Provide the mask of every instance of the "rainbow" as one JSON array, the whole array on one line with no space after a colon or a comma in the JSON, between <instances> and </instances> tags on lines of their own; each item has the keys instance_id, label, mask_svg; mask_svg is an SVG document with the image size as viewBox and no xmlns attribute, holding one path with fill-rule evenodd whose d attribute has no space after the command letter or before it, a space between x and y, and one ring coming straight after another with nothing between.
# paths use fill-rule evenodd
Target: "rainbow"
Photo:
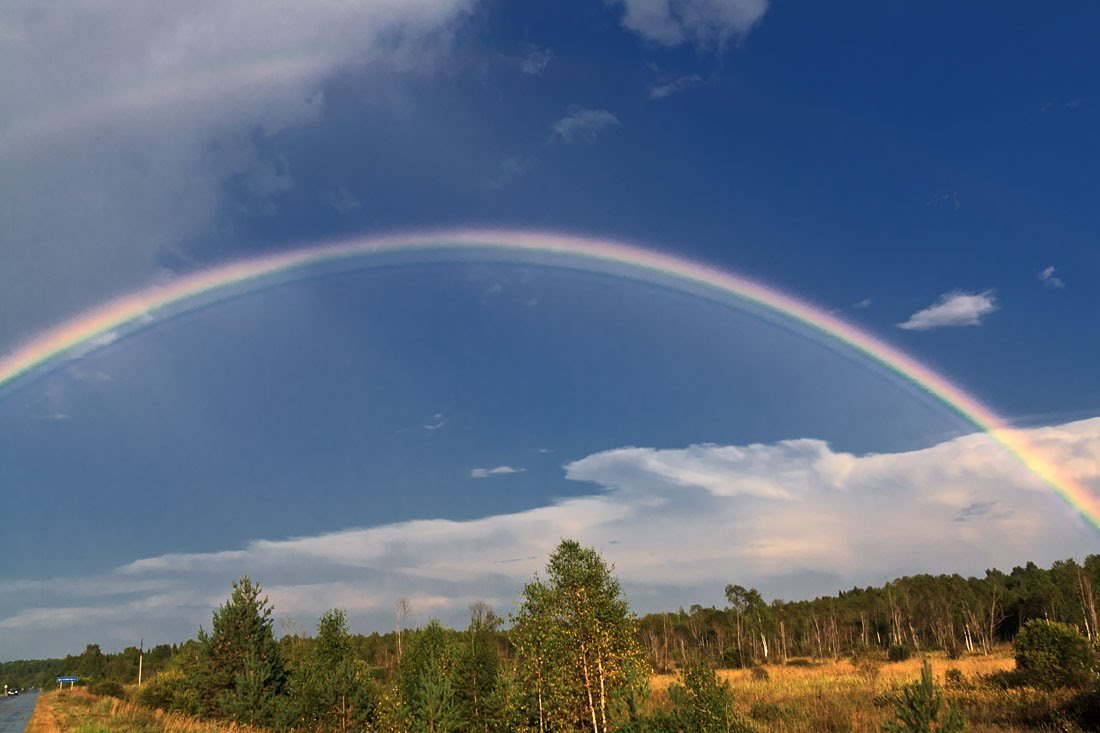
<instances>
[{"instance_id":1,"label":"rainbow","mask_svg":"<svg viewBox=\"0 0 1100 733\"><path fill-rule=\"evenodd\" d=\"M528 231L462 230L338 241L224 265L126 295L50 329L9 354L0 357L0 389L57 358L107 342L118 328L138 326L170 307L231 295L234 286L257 287L268 279L319 266L383 253L475 251L569 259L588 269L623 266L633 278L666 277L683 288L692 286L717 294L736 297L805 326L885 367L939 400L1003 446L1095 528L1100 529L1100 502L1081 484L1046 457L1022 431L1012 429L995 412L938 373L881 340L814 306L766 285L699 262L614 241Z\"/></svg>"}]
</instances>

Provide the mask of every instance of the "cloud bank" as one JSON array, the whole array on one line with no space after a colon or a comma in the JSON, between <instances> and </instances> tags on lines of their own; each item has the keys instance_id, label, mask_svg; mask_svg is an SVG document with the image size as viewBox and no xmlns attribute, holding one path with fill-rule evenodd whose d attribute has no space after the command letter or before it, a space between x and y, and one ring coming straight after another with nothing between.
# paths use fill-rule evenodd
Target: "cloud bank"
<instances>
[{"instance_id":1,"label":"cloud bank","mask_svg":"<svg viewBox=\"0 0 1100 733\"><path fill-rule=\"evenodd\" d=\"M121 646L139 631L148 639L178 640L191 636L226 595L232 580L246 573L265 584L279 616L292 616L308 627L327 607L345 607L358 630L389 629L394 599L412 598L415 621L434 616L460 624L469 602L483 598L507 614L519 590L563 537L573 537L606 553L638 611L673 608L693 602L721 604L721 589L728 582L759 587L768 597L803 598L916 572L978 573L1031 560L1043 563L1095 550L1095 532L1038 479L985 435L975 433L909 453L856 455L835 450L821 440L804 439L740 446L702 444L670 449L626 447L596 453L564 465L567 478L592 484L594 493L525 511L466 521L427 519L278 540L255 540L237 549L142 558L96 577L14 582L19 592L0 593L0 634L13 644L6 656L64 653L95 638L108 647ZM1024 431L1039 450L1093 491L1100 493L1100 417L1067 424Z\"/></svg>"},{"instance_id":2,"label":"cloud bank","mask_svg":"<svg viewBox=\"0 0 1100 733\"><path fill-rule=\"evenodd\" d=\"M0 221L4 221L4 266L0 268L0 351L6 351L40 328L119 292L149 283L159 272L158 257L211 230L223 200L222 184L229 179L239 182L245 207L261 216L275 212L279 196L294 187L294 172L264 152L260 141L280 130L316 120L324 111L323 85L327 76L351 63L409 68L427 64L446 53L450 29L472 4L472 0L350 0L346 2L282 4L276 9L246 0L167 0L147 4L116 0L76 0L46 7L35 0L11 0L0 7L0 83L5 99L0 108Z\"/></svg>"}]
</instances>

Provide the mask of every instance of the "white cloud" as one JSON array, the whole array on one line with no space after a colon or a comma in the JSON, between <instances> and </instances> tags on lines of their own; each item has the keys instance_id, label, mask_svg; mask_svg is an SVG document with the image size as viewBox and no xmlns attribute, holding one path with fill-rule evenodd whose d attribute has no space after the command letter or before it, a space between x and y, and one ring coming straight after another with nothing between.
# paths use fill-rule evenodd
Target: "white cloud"
<instances>
[{"instance_id":1,"label":"white cloud","mask_svg":"<svg viewBox=\"0 0 1100 733\"><path fill-rule=\"evenodd\" d=\"M357 630L390 628L392 600L408 596L421 614L460 624L470 600L485 599L507 613L518 592L563 537L574 537L605 552L638 611L721 602L721 588L729 582L758 587L769 597L809 597L917 572L975 573L1034 560L1042 564L1095 551L1096 532L1007 451L984 434L972 434L917 451L859 455L836 451L820 440L806 439L742 446L695 445L674 449L625 447L593 454L564 466L569 479L592 483L596 493L528 510L467 521L427 519L279 540L255 540L240 549L142 558L105 575L48 582L16 581L1 585L0 626L31 653L78 651L93 630L104 641L126 640L139 623L145 636L177 641L192 635L227 594L232 580L246 573L265 584L279 616L290 614L310 622L331 606L347 607ZM1100 496L1100 418L1018 432L1062 472Z\"/></svg>"},{"instance_id":2,"label":"white cloud","mask_svg":"<svg viewBox=\"0 0 1100 733\"><path fill-rule=\"evenodd\" d=\"M424 430L430 433L440 429L446 425L446 421L445 416L441 413L435 413L432 417L431 422L423 425Z\"/></svg>"},{"instance_id":3,"label":"white cloud","mask_svg":"<svg viewBox=\"0 0 1100 733\"><path fill-rule=\"evenodd\" d=\"M554 53L549 49L544 49L536 47L532 47L524 57L521 63L521 71L526 74L531 75L541 75L554 57Z\"/></svg>"},{"instance_id":4,"label":"white cloud","mask_svg":"<svg viewBox=\"0 0 1100 733\"><path fill-rule=\"evenodd\" d=\"M767 0L609 0L610 4L624 6L623 27L649 40L667 46L672 46L687 42L702 46L722 46L730 39L742 38L764 15L768 6Z\"/></svg>"},{"instance_id":5,"label":"white cloud","mask_svg":"<svg viewBox=\"0 0 1100 733\"><path fill-rule=\"evenodd\" d=\"M1055 267L1051 265L1041 271L1038 275L1039 280L1047 287L1057 288L1061 288L1065 287L1065 283L1060 278L1055 275Z\"/></svg>"},{"instance_id":6,"label":"white cloud","mask_svg":"<svg viewBox=\"0 0 1100 733\"><path fill-rule=\"evenodd\" d=\"M649 90L649 98L655 100L663 99L676 93L692 87L699 86L705 83L702 77L693 74L686 76L682 76L670 82L664 84L652 86Z\"/></svg>"},{"instance_id":7,"label":"white cloud","mask_svg":"<svg viewBox=\"0 0 1100 733\"><path fill-rule=\"evenodd\" d=\"M471 470L470 475L473 478L487 478L492 476L507 475L525 472L526 468L515 468L505 465L501 465L491 469L483 468L475 468Z\"/></svg>"},{"instance_id":8,"label":"white cloud","mask_svg":"<svg viewBox=\"0 0 1100 733\"><path fill-rule=\"evenodd\" d=\"M120 292L153 282L158 272L157 255L207 232L221 209L224 180L238 180L253 213L273 213L278 196L294 184L288 169L276 156L260 155L255 140L322 115L324 78L348 63L364 61L403 68L428 64L447 50L449 29L474 0L348 0L344 2L282 4L277 12L248 0L168 0L149 4L116 0L75 0L45 9L37 0L12 0L0 6L0 90L0 220L4 221L4 264L0 274L0 352L40 329Z\"/></svg>"},{"instance_id":9,"label":"white cloud","mask_svg":"<svg viewBox=\"0 0 1100 733\"><path fill-rule=\"evenodd\" d=\"M980 293L953 292L942 295L934 304L911 315L907 321L898 324L898 328L920 331L949 326L981 326L981 319L999 308L992 290Z\"/></svg>"},{"instance_id":10,"label":"white cloud","mask_svg":"<svg viewBox=\"0 0 1100 733\"><path fill-rule=\"evenodd\" d=\"M582 142L587 143L594 143L602 131L609 127L617 126L621 123L616 116L606 110L600 109L572 108L567 115L555 122L552 126L554 138L566 143Z\"/></svg>"},{"instance_id":11,"label":"white cloud","mask_svg":"<svg viewBox=\"0 0 1100 733\"><path fill-rule=\"evenodd\" d=\"M850 306L854 309L860 310L868 308L872 305L872 299L868 297L861 300L855 303Z\"/></svg>"}]
</instances>

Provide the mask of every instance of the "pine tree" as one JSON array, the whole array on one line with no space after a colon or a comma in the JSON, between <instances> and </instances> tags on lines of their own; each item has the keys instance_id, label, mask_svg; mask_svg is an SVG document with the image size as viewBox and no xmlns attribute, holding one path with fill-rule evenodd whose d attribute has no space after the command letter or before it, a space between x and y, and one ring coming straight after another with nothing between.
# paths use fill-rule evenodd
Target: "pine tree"
<instances>
[{"instance_id":1,"label":"pine tree","mask_svg":"<svg viewBox=\"0 0 1100 733\"><path fill-rule=\"evenodd\" d=\"M885 723L882 730L887 733L962 733L967 727L965 720L954 704L944 706L943 693L934 683L931 666L926 658L923 663L920 680L903 689L900 696L895 700L895 720Z\"/></svg>"},{"instance_id":2,"label":"pine tree","mask_svg":"<svg viewBox=\"0 0 1100 733\"><path fill-rule=\"evenodd\" d=\"M500 673L500 660L495 641L495 631L500 621L485 604L475 604L471 609L470 623L455 651L455 661L452 676L455 700L461 729L467 733L488 733L496 729L497 711L493 708L497 703L495 693Z\"/></svg>"},{"instance_id":3,"label":"pine tree","mask_svg":"<svg viewBox=\"0 0 1100 733\"><path fill-rule=\"evenodd\" d=\"M201 628L199 634L202 663L196 667L200 676L199 692L209 713L252 725L267 723L273 718L276 696L281 692L286 676L277 642L274 637L271 616L273 608L266 597L261 598L262 588L245 576L234 583L230 599L213 614L212 629L208 636Z\"/></svg>"}]
</instances>

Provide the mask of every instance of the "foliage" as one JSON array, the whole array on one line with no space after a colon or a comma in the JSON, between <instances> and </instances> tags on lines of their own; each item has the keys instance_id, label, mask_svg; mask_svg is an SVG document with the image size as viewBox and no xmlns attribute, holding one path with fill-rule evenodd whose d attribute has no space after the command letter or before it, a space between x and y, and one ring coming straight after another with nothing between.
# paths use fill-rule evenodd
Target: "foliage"
<instances>
[{"instance_id":1,"label":"foliage","mask_svg":"<svg viewBox=\"0 0 1100 733\"><path fill-rule=\"evenodd\" d=\"M891 662L897 662L904 661L910 658L912 655L911 649L906 645L900 644L894 644L889 647L887 651L887 659Z\"/></svg>"},{"instance_id":2,"label":"foliage","mask_svg":"<svg viewBox=\"0 0 1100 733\"><path fill-rule=\"evenodd\" d=\"M966 722L954 704L944 706L943 692L934 683L930 664L926 658L923 662L920 679L903 689L895 701L895 719L884 724L883 731L890 733L960 733L966 730Z\"/></svg>"},{"instance_id":3,"label":"foliage","mask_svg":"<svg viewBox=\"0 0 1100 733\"><path fill-rule=\"evenodd\" d=\"M633 666L641 665L641 652L636 635L636 622L622 593L620 585L603 559L594 549L581 547L576 541L563 540L549 558L546 583L537 578L525 587L512 635L520 662L519 669L522 683L530 693L524 705L528 716L539 730L589 730L600 733L610 730L609 713L611 701L621 691Z\"/></svg>"},{"instance_id":4,"label":"foliage","mask_svg":"<svg viewBox=\"0 0 1100 733\"><path fill-rule=\"evenodd\" d=\"M500 655L496 646L495 630L500 621L486 604L475 604L471 609L469 626L455 649L455 660L452 676L457 717L461 730L470 733L488 733L499 728L500 706L505 702L495 695L500 677Z\"/></svg>"},{"instance_id":5,"label":"foliage","mask_svg":"<svg viewBox=\"0 0 1100 733\"><path fill-rule=\"evenodd\" d=\"M1015 656L1018 668L1025 683L1049 689L1062 686L1082 688L1095 681L1096 655L1091 643L1074 628L1057 622L1035 619L1024 624L1014 642Z\"/></svg>"},{"instance_id":6,"label":"foliage","mask_svg":"<svg viewBox=\"0 0 1100 733\"><path fill-rule=\"evenodd\" d=\"M245 576L233 583L230 599L213 614L211 634L199 630L200 660L193 671L197 677L198 689L206 710L216 716L229 718L252 725L269 723L274 719L277 697L281 693L286 676L278 645L274 638L271 616L273 608L265 596L261 598L262 588Z\"/></svg>"},{"instance_id":7,"label":"foliage","mask_svg":"<svg viewBox=\"0 0 1100 733\"><path fill-rule=\"evenodd\" d=\"M669 693L673 708L673 715L683 733L738 733L749 730L747 724L740 720L733 707L733 696L728 684L719 680L713 669L699 665L691 665L683 671L678 682L670 688Z\"/></svg>"}]
</instances>

